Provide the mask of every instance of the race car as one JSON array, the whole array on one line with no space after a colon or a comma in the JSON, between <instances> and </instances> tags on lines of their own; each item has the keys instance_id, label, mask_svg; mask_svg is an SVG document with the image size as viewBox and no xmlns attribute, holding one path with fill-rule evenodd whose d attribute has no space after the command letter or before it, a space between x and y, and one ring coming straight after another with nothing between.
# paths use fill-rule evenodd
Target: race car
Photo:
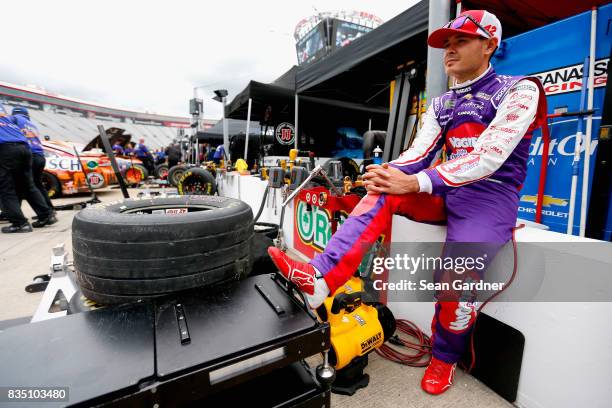
<instances>
[{"instance_id":1,"label":"race car","mask_svg":"<svg viewBox=\"0 0 612 408\"><path fill-rule=\"evenodd\" d=\"M90 187L94 189L99 189L112 184L117 184L117 180L108 158L104 153L90 152L82 152L83 145L77 143L56 141L42 141L46 162L43 177L43 182L50 197L55 197L89 191ZM75 148L79 151L80 161L75 152Z\"/></svg>"},{"instance_id":2,"label":"race car","mask_svg":"<svg viewBox=\"0 0 612 408\"><path fill-rule=\"evenodd\" d=\"M115 152L115 157L121 173L126 183L130 185L136 185L148 178L149 172L141 160L131 155L117 155ZM131 135L126 133L124 128L112 127L105 130L111 146L119 145L123 148L129 144L131 139ZM103 142L98 134L89 143L82 148L83 152L92 152L103 153Z\"/></svg>"}]
</instances>

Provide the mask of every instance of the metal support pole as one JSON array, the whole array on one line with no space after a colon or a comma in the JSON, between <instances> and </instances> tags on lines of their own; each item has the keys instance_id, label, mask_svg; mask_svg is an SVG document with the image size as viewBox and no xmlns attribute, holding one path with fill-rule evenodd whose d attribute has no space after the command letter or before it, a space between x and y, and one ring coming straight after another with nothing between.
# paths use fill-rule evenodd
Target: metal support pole
<instances>
[{"instance_id":1,"label":"metal support pole","mask_svg":"<svg viewBox=\"0 0 612 408\"><path fill-rule=\"evenodd\" d=\"M197 136L197 132L196 131L195 140L195 144L196 158L195 162L198 167L200 164L200 149L199 140Z\"/></svg>"},{"instance_id":2,"label":"metal support pole","mask_svg":"<svg viewBox=\"0 0 612 408\"><path fill-rule=\"evenodd\" d=\"M584 142L585 148L585 153L583 173L582 188L580 222L580 236L584 238L586 229L587 205L588 200L590 164L592 125L592 114L587 117L585 138ZM593 109L594 85L594 66L596 55L596 35L597 13L597 7L592 8L591 21L590 53L589 64L588 92L587 97L587 110Z\"/></svg>"},{"instance_id":3,"label":"metal support pole","mask_svg":"<svg viewBox=\"0 0 612 408\"><path fill-rule=\"evenodd\" d=\"M299 97L297 93L295 95L295 114L294 121L295 139L294 148L298 150L298 138L299 132L298 132L299 102Z\"/></svg>"},{"instance_id":4,"label":"metal support pole","mask_svg":"<svg viewBox=\"0 0 612 408\"><path fill-rule=\"evenodd\" d=\"M426 92L429 100L447 91L447 86L448 82L446 73L444 69L443 58L443 50L428 47L427 52ZM451 7L450 0L429 0L429 13L428 34L441 27L450 20L450 13Z\"/></svg>"},{"instance_id":5,"label":"metal support pole","mask_svg":"<svg viewBox=\"0 0 612 408\"><path fill-rule=\"evenodd\" d=\"M222 97L223 113L223 141L225 153L226 156L231 160L229 149L229 144L228 125L226 115L226 96Z\"/></svg>"},{"instance_id":6,"label":"metal support pole","mask_svg":"<svg viewBox=\"0 0 612 408\"><path fill-rule=\"evenodd\" d=\"M244 159L248 166L248 149L250 130L251 108L252 110L252 98L249 98L248 103L247 120L246 127L245 142Z\"/></svg>"}]
</instances>

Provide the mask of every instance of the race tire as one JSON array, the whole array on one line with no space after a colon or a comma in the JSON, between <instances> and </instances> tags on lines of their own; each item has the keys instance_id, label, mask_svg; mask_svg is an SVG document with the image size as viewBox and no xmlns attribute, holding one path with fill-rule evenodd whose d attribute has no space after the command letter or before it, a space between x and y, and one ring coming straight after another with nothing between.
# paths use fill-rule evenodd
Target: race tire
<instances>
[{"instance_id":1,"label":"race tire","mask_svg":"<svg viewBox=\"0 0 612 408\"><path fill-rule=\"evenodd\" d=\"M247 251L247 255L241 258L237 259L231 264L227 264L190 275L184 275L165 278L147 279L114 279L102 278L75 271L76 278L80 287L101 293L128 295L138 296L142 295L146 296L163 295L194 288L205 287L227 281L238 280L244 278L247 273L247 269L250 258Z\"/></svg>"},{"instance_id":2,"label":"race tire","mask_svg":"<svg viewBox=\"0 0 612 408\"><path fill-rule=\"evenodd\" d=\"M174 295L173 293L152 295L138 295L112 294L100 292L86 288L80 288L83 297L92 301L95 299L96 304L101 306L109 305L113 305L145 301L151 302L161 297ZM223 296L224 291L231 287L231 281L224 281L208 287L191 289L189 292L196 293L201 296Z\"/></svg>"},{"instance_id":3,"label":"race tire","mask_svg":"<svg viewBox=\"0 0 612 408\"><path fill-rule=\"evenodd\" d=\"M143 175L139 168L131 167L127 169L126 168L124 176L124 180L127 184L133 186L137 186L140 182L144 181L142 177Z\"/></svg>"},{"instance_id":4,"label":"race tire","mask_svg":"<svg viewBox=\"0 0 612 408\"><path fill-rule=\"evenodd\" d=\"M186 171L187 167L183 165L177 165L170 168L169 169L167 177L167 181L173 186L176 187L184 172Z\"/></svg>"},{"instance_id":5,"label":"race tire","mask_svg":"<svg viewBox=\"0 0 612 408\"><path fill-rule=\"evenodd\" d=\"M167 164L161 164L155 167L155 169L154 174L155 178L164 180L167 178L169 169Z\"/></svg>"},{"instance_id":6,"label":"race tire","mask_svg":"<svg viewBox=\"0 0 612 408\"><path fill-rule=\"evenodd\" d=\"M144 165L136 163L135 162L132 166L133 168L138 170L141 173L142 177L141 181L147 180L148 176L149 176L149 172Z\"/></svg>"},{"instance_id":7,"label":"race tire","mask_svg":"<svg viewBox=\"0 0 612 408\"><path fill-rule=\"evenodd\" d=\"M61 196L62 192L61 184L60 183L56 176L45 171L42 174L42 183L48 193L49 198L57 198Z\"/></svg>"},{"instance_id":8,"label":"race tire","mask_svg":"<svg viewBox=\"0 0 612 408\"><path fill-rule=\"evenodd\" d=\"M242 234L246 230L242 228L231 233L218 234L202 238L197 238L178 243L167 242L159 246L160 241L143 243L130 242L128 246L122 243L118 245L94 240L85 240L78 244L79 249L73 247L74 259L79 258L77 271L86 274L105 278L128 279L160 279L195 274L199 272L211 270L228 264L241 257L248 256L250 248L252 232L244 241L229 246L219 246L215 249L205 249L205 247L216 246L215 241L229 241L234 233ZM123 246L123 251L111 251ZM136 251L133 257L130 251ZM100 253L101 249L108 252ZM153 252L147 257L147 252Z\"/></svg>"},{"instance_id":9,"label":"race tire","mask_svg":"<svg viewBox=\"0 0 612 408\"><path fill-rule=\"evenodd\" d=\"M172 196L141 199L129 199L112 203L94 205L81 211L74 217L72 229L74 264L77 281L87 298L102 304L146 299L192 288L212 286L218 283L240 279L247 276L252 268L253 222L251 209L246 203L230 198L214 196ZM185 213L170 215L164 211L177 211L187 209Z\"/></svg>"},{"instance_id":10,"label":"race tire","mask_svg":"<svg viewBox=\"0 0 612 408\"><path fill-rule=\"evenodd\" d=\"M229 264L245 255L248 250L247 245L253 234L252 209L244 202L230 198L215 196L180 196L158 197L143 199L128 199L115 202L95 205L84 209L75 215L72 226L72 235L75 269L80 272L104 278L127 279L148 279L187 275ZM173 215L155 213L151 211L187 209L188 213Z\"/></svg>"},{"instance_id":11,"label":"race tire","mask_svg":"<svg viewBox=\"0 0 612 408\"><path fill-rule=\"evenodd\" d=\"M216 183L214 178L210 172L201 168L194 167L186 170L176 185L179 195L214 195L216 192Z\"/></svg>"}]
</instances>

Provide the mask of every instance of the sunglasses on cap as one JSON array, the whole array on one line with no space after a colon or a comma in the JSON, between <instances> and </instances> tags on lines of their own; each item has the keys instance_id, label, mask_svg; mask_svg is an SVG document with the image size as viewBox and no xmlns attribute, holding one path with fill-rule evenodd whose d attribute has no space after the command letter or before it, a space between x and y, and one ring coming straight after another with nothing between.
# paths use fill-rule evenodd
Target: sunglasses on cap
<instances>
[{"instance_id":1,"label":"sunglasses on cap","mask_svg":"<svg viewBox=\"0 0 612 408\"><path fill-rule=\"evenodd\" d=\"M464 26L467 21L471 21L474 25L483 31L488 38L492 38L491 34L475 19L469 14L465 14L458 17L448 22L443 28L460 29Z\"/></svg>"}]
</instances>

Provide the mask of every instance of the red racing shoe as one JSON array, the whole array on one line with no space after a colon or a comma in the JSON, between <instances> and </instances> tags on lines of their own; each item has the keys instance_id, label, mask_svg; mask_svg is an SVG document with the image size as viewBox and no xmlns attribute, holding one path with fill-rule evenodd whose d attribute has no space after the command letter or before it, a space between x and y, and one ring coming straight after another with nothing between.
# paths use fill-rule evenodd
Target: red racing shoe
<instances>
[{"instance_id":1,"label":"red racing shoe","mask_svg":"<svg viewBox=\"0 0 612 408\"><path fill-rule=\"evenodd\" d=\"M437 395L446 391L452 384L456 366L458 364L450 364L442 361L432 356L432 359L429 365L426 369L420 385L424 391L430 394Z\"/></svg>"},{"instance_id":2,"label":"red racing shoe","mask_svg":"<svg viewBox=\"0 0 612 408\"><path fill-rule=\"evenodd\" d=\"M276 266L286 279L296 284L299 290L310 295L314 295L315 285L315 271L312 264L296 261L288 257L286 254L276 247L268 247L268 253Z\"/></svg>"}]
</instances>

